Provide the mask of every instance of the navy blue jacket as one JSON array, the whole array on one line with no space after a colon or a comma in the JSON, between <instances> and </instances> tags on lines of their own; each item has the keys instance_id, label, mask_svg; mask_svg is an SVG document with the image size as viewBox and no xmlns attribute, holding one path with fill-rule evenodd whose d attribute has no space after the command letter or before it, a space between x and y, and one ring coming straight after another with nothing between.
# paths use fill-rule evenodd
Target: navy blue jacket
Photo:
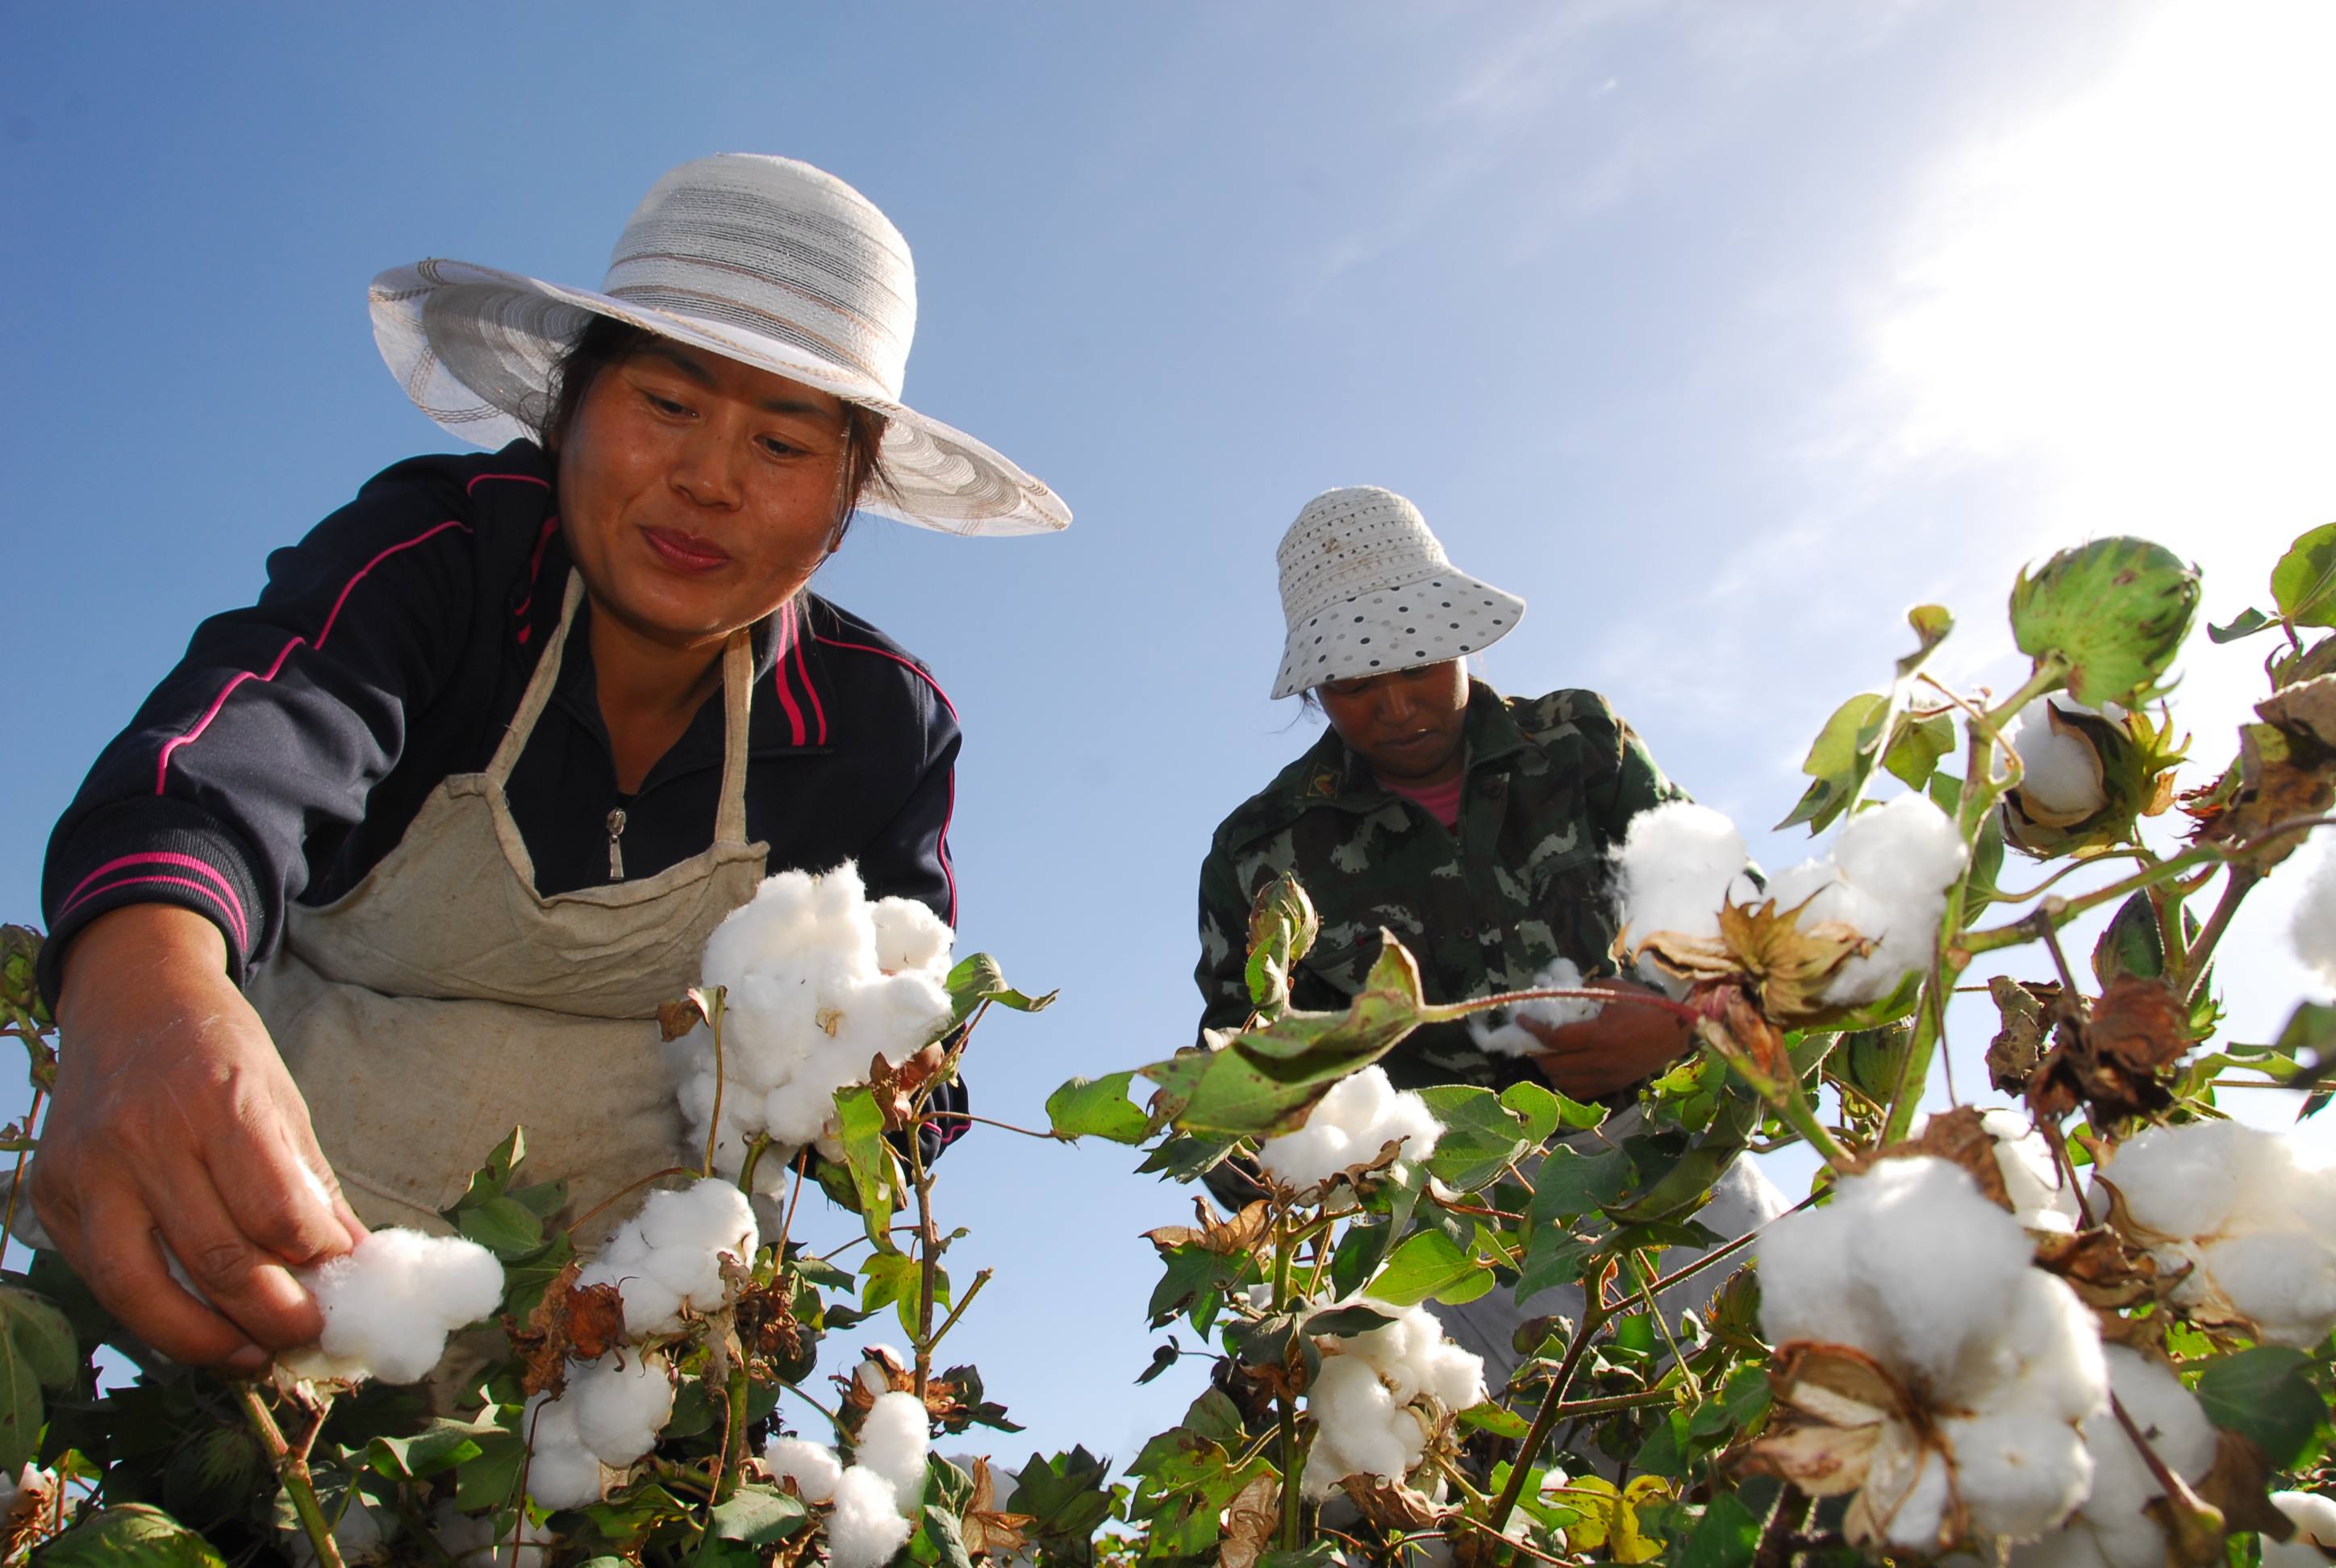
<instances>
[{"instance_id":1,"label":"navy blue jacket","mask_svg":"<svg viewBox=\"0 0 2336 1568\"><path fill-rule=\"evenodd\" d=\"M42 890L49 931L41 984L54 1001L57 962L74 931L105 911L134 901L182 905L219 924L238 983L277 946L291 900L322 905L347 891L399 841L428 794L448 775L485 769L556 624L569 559L557 527L552 463L530 442L492 454L421 457L386 470L297 545L273 552L259 603L203 621L182 659L102 754L51 839ZM916 897L954 926L957 897L946 843L959 734L949 701L920 663L864 621L807 592L756 627L747 799L748 835L769 844L769 870L823 871L856 859L871 896ZM619 795L582 627L570 633L556 692L511 778L507 797L546 895L608 881L608 814L623 806L626 877L645 877L708 847L715 816L724 739L719 692L630 798Z\"/></svg>"}]
</instances>

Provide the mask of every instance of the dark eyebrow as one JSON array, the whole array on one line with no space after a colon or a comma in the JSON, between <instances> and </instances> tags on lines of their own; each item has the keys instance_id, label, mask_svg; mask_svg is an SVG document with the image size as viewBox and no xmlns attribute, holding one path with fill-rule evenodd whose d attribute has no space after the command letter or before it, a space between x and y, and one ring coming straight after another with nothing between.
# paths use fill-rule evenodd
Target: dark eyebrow
<instances>
[{"instance_id":1,"label":"dark eyebrow","mask_svg":"<svg viewBox=\"0 0 2336 1568\"><path fill-rule=\"evenodd\" d=\"M639 355L655 356L669 364L676 371L698 385L712 388L717 384L715 375L705 364L681 346L664 339L652 339L635 351ZM838 412L827 405L800 399L775 397L757 400L757 406L764 412L781 414L830 416Z\"/></svg>"}]
</instances>

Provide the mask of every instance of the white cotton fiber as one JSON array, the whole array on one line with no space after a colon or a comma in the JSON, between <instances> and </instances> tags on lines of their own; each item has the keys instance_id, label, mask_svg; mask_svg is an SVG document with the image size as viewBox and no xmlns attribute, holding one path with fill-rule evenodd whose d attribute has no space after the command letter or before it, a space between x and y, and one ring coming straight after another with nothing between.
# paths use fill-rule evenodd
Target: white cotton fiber
<instances>
[{"instance_id":1,"label":"white cotton fiber","mask_svg":"<svg viewBox=\"0 0 2336 1568\"><path fill-rule=\"evenodd\" d=\"M433 1237L408 1229L386 1229L368 1233L352 1251L297 1273L316 1300L326 1324L316 1347L287 1354L281 1362L297 1376L412 1384L427 1376L442 1356L448 1334L493 1313L501 1300L504 1272L486 1249L460 1238Z\"/></svg>"},{"instance_id":2,"label":"white cotton fiber","mask_svg":"<svg viewBox=\"0 0 2336 1568\"><path fill-rule=\"evenodd\" d=\"M2080 1433L2093 1466L2089 1494L2056 1534L2011 1554L2013 1568L2163 1568L2168 1546L2161 1530L2142 1510L2163 1491L2113 1412L2106 1407L2083 1423ZM2164 1463L2187 1482L2197 1482L2213 1464L2216 1441L2213 1428L2196 1400L2169 1370L2124 1346L2110 1346L2105 1352L2110 1384L2119 1403Z\"/></svg>"},{"instance_id":3,"label":"white cotton fiber","mask_svg":"<svg viewBox=\"0 0 2336 1568\"><path fill-rule=\"evenodd\" d=\"M1421 1463L1429 1436L1454 1413L1483 1402L1485 1395L1482 1359L1445 1338L1439 1320L1424 1305L1400 1308L1359 1296L1324 1307L1321 1314L1353 1306L1367 1307L1391 1320L1355 1335L1319 1338L1322 1368L1305 1394L1305 1408L1318 1428L1300 1489L1309 1499L1320 1500L1349 1474L1397 1481Z\"/></svg>"},{"instance_id":4,"label":"white cotton fiber","mask_svg":"<svg viewBox=\"0 0 2336 1568\"><path fill-rule=\"evenodd\" d=\"M1983 1113L1982 1127L1995 1141L1995 1157L2017 1220L2029 1231L2071 1235L2085 1222L2076 1191L2067 1175L2059 1170L2048 1144L2029 1118L2014 1111L1998 1109Z\"/></svg>"},{"instance_id":5,"label":"white cotton fiber","mask_svg":"<svg viewBox=\"0 0 2336 1568\"><path fill-rule=\"evenodd\" d=\"M949 928L920 903L893 898L869 903L857 872L849 862L820 877L790 871L766 880L751 901L727 917L707 943L704 971L706 985L725 987L722 1118L715 1146L716 1171L735 1177L754 1138L765 1135L782 1148L758 1166L758 1189L775 1192L783 1186L789 1152L831 1135L836 1090L865 1080L875 1055L900 1064L945 1029L952 1014L946 987L951 937ZM702 1141L711 1128L713 1053L710 1031L701 1027L680 1041L680 1103L695 1139Z\"/></svg>"},{"instance_id":6,"label":"white cotton fiber","mask_svg":"<svg viewBox=\"0 0 2336 1568\"><path fill-rule=\"evenodd\" d=\"M1835 1006L1859 1005L1884 998L1911 973L1928 967L1948 892L1966 864L1966 850L1953 823L1924 795L1910 794L1854 815L1843 825L1828 855L1780 874L1769 891L1780 911L1807 900L1803 926L1831 920L1845 924L1876 944L1873 952L1847 960L1826 989L1822 999Z\"/></svg>"},{"instance_id":7,"label":"white cotton fiber","mask_svg":"<svg viewBox=\"0 0 2336 1568\"><path fill-rule=\"evenodd\" d=\"M2336 844L2324 843L2318 852L2317 862L2305 884L2289 928L2291 939L2297 956L2323 986L2336 990Z\"/></svg>"},{"instance_id":8,"label":"white cotton fiber","mask_svg":"<svg viewBox=\"0 0 2336 1568\"><path fill-rule=\"evenodd\" d=\"M2269 1499L2296 1527L2296 1534L2284 1544L2264 1536L2261 1542L2263 1568L2327 1568L2331 1552L2336 1552L2336 1500L2314 1494L2297 1491L2273 1492Z\"/></svg>"},{"instance_id":9,"label":"white cotton fiber","mask_svg":"<svg viewBox=\"0 0 2336 1568\"><path fill-rule=\"evenodd\" d=\"M1924 1156L1881 1161L1864 1174L1842 1178L1828 1206L1777 1219L1757 1242L1763 1333L1772 1343L1815 1342L1850 1345L1868 1354L1970 1439L1968 1457L1958 1442L1955 1488L1981 1532L2018 1540L2047 1531L2084 1497L2090 1465L2077 1428L2106 1404L2107 1375L2097 1329L2080 1300L2063 1282L2032 1267L2030 1240L2018 1219L1984 1197L1968 1174L1946 1161ZM1900 1546L1932 1545L1947 1496L1944 1474L1925 1481L1891 1519L1888 1537Z\"/></svg>"},{"instance_id":10,"label":"white cotton fiber","mask_svg":"<svg viewBox=\"0 0 2336 1568\"><path fill-rule=\"evenodd\" d=\"M1543 1040L1516 1021L1523 1018L1552 1028L1586 1021L1601 1014L1602 1003L1590 998L1552 998L1521 1004L1508 1010L1508 1021L1493 1026L1481 1015L1468 1019L1469 1032L1479 1047L1493 1055L1516 1057L1539 1055L1549 1049ZM1529 989L1578 989L1583 987L1584 976L1573 960L1560 957L1537 975Z\"/></svg>"},{"instance_id":11,"label":"white cotton fiber","mask_svg":"<svg viewBox=\"0 0 2336 1568\"><path fill-rule=\"evenodd\" d=\"M2034 805L2053 815L2075 822L2106 805L2099 760L2086 739L2053 728L2049 714L2053 700L2039 697L2021 710L2006 737L2022 763L2023 775L2020 792ZM2066 710L2077 707L2065 700L2059 705Z\"/></svg>"},{"instance_id":12,"label":"white cotton fiber","mask_svg":"<svg viewBox=\"0 0 2336 1568\"><path fill-rule=\"evenodd\" d=\"M1633 946L1660 931L1673 931L1689 937L1712 939L1718 935L1718 912L1747 866L1748 853L1743 836L1727 817L1710 808L1687 802L1669 802L1632 817L1616 859L1619 899Z\"/></svg>"},{"instance_id":13,"label":"white cotton fiber","mask_svg":"<svg viewBox=\"0 0 2336 1568\"><path fill-rule=\"evenodd\" d=\"M578 1446L562 1446L554 1448L538 1448L529 1456L525 1490L537 1505L546 1509L583 1507L602 1499L608 1480L599 1459Z\"/></svg>"},{"instance_id":14,"label":"white cotton fiber","mask_svg":"<svg viewBox=\"0 0 2336 1568\"><path fill-rule=\"evenodd\" d=\"M2162 1272L2189 1270L2170 1297L2175 1303L2211 1317L2246 1319L2266 1342L2310 1349L2336 1329L2336 1166L2303 1148L2294 1135L2223 1122L2147 1128L2118 1146L2096 1180L2116 1190L2137 1240L2149 1246Z\"/></svg>"},{"instance_id":15,"label":"white cotton fiber","mask_svg":"<svg viewBox=\"0 0 2336 1568\"><path fill-rule=\"evenodd\" d=\"M774 1437L766 1441L763 1460L775 1479L792 1480L803 1501L821 1505L832 1503L843 1469L834 1449L829 1446L796 1437Z\"/></svg>"},{"instance_id":16,"label":"white cotton fiber","mask_svg":"<svg viewBox=\"0 0 2336 1568\"><path fill-rule=\"evenodd\" d=\"M910 1524L895 1509L893 1486L886 1479L863 1466L855 1465L843 1471L836 1485L833 1510L827 1521L830 1568L881 1568L905 1544L910 1533Z\"/></svg>"},{"instance_id":17,"label":"white cotton fiber","mask_svg":"<svg viewBox=\"0 0 2336 1568\"><path fill-rule=\"evenodd\" d=\"M1426 1158L1434 1149L1443 1129L1416 1092L1394 1090L1383 1068L1373 1065L1338 1082L1313 1107L1305 1125L1294 1132L1264 1140L1259 1150L1259 1164L1283 1183L1304 1191L1351 1166L1372 1162L1389 1141L1401 1143L1400 1158L1416 1161Z\"/></svg>"},{"instance_id":18,"label":"white cotton fiber","mask_svg":"<svg viewBox=\"0 0 2336 1568\"><path fill-rule=\"evenodd\" d=\"M462 1568L543 1568L548 1548L557 1538L547 1525L530 1524L523 1509L488 1516L461 1513L451 1499L441 1503L430 1518L430 1528L439 1546ZM518 1548L514 1551L508 1534L499 1536L498 1531L515 1523Z\"/></svg>"},{"instance_id":19,"label":"white cotton fiber","mask_svg":"<svg viewBox=\"0 0 2336 1568\"><path fill-rule=\"evenodd\" d=\"M654 1446L657 1434L670 1418L674 1395L665 1359L657 1355L611 1351L589 1363L570 1362L566 1390L560 1402L572 1407L575 1433L580 1446L614 1468L628 1465Z\"/></svg>"},{"instance_id":20,"label":"white cotton fiber","mask_svg":"<svg viewBox=\"0 0 2336 1568\"><path fill-rule=\"evenodd\" d=\"M743 1264L753 1258L760 1239L751 1203L731 1182L708 1177L682 1188L652 1191L638 1213L610 1235L579 1275L579 1285L614 1285L623 1299L628 1335L634 1338L680 1331L688 1316L703 1316L722 1307L727 1292L721 1274L725 1258Z\"/></svg>"},{"instance_id":21,"label":"white cotton fiber","mask_svg":"<svg viewBox=\"0 0 2336 1568\"><path fill-rule=\"evenodd\" d=\"M930 1447L930 1423L925 1406L913 1393L895 1391L880 1395L862 1421L854 1446L854 1465L880 1475L892 1486L896 1508L905 1515L920 1505L927 1479Z\"/></svg>"}]
</instances>

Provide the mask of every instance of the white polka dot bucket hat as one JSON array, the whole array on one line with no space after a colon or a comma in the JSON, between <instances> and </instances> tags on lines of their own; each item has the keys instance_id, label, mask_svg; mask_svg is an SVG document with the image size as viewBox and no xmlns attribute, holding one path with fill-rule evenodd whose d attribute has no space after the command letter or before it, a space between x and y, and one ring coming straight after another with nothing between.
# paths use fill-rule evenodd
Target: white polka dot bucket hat
<instances>
[{"instance_id":1,"label":"white polka dot bucket hat","mask_svg":"<svg viewBox=\"0 0 2336 1568\"><path fill-rule=\"evenodd\" d=\"M1270 695L1277 700L1329 681L1356 679L1465 657L1504 638L1522 619L1525 601L1455 569L1413 502L1383 488L1364 486L1328 490L1309 502L1284 536L1278 551L1280 590L1288 629L1284 656Z\"/></svg>"}]
</instances>

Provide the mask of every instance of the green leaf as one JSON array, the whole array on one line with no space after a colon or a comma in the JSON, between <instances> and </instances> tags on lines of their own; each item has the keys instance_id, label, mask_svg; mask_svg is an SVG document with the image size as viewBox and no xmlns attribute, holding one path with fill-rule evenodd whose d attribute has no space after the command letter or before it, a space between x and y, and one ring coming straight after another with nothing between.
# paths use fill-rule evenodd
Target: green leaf
<instances>
[{"instance_id":1,"label":"green leaf","mask_svg":"<svg viewBox=\"0 0 2336 1568\"><path fill-rule=\"evenodd\" d=\"M1147 1308L1151 1327L1159 1328L1182 1312L1189 1315L1196 1329L1205 1334L1221 1308L1223 1289L1241 1272L1246 1261L1210 1252L1195 1244L1173 1248L1163 1257L1164 1273L1151 1295Z\"/></svg>"},{"instance_id":2,"label":"green leaf","mask_svg":"<svg viewBox=\"0 0 2336 1568\"><path fill-rule=\"evenodd\" d=\"M421 1432L410 1437L382 1436L372 1438L364 1450L364 1463L378 1474L397 1480L420 1480L463 1464L483 1453L482 1444L503 1430L491 1424L464 1422L438 1417Z\"/></svg>"},{"instance_id":3,"label":"green leaf","mask_svg":"<svg viewBox=\"0 0 2336 1568\"><path fill-rule=\"evenodd\" d=\"M880 1251L898 1251L890 1232L895 1178L894 1154L884 1138L884 1116L866 1085L855 1085L837 1091L834 1097L838 1114L839 1137L855 1203L870 1239Z\"/></svg>"},{"instance_id":4,"label":"green leaf","mask_svg":"<svg viewBox=\"0 0 2336 1568\"><path fill-rule=\"evenodd\" d=\"M1458 1412L1455 1418L1463 1424L1508 1438L1521 1440L1530 1434L1530 1425L1521 1417L1496 1403L1488 1400Z\"/></svg>"},{"instance_id":5,"label":"green leaf","mask_svg":"<svg viewBox=\"0 0 2336 1568\"><path fill-rule=\"evenodd\" d=\"M1677 1568L1745 1568L1755 1561L1761 1533L1761 1522L1730 1492L1718 1492L1679 1552Z\"/></svg>"},{"instance_id":6,"label":"green leaf","mask_svg":"<svg viewBox=\"0 0 2336 1568\"><path fill-rule=\"evenodd\" d=\"M2277 618L2268 616L2251 607L2244 610L2228 624L2221 627L2208 624L2207 634L2213 643L2220 645L2241 639L2262 630L2276 627L2281 624Z\"/></svg>"},{"instance_id":7,"label":"green leaf","mask_svg":"<svg viewBox=\"0 0 2336 1568\"><path fill-rule=\"evenodd\" d=\"M481 1434L477 1439L482 1454L456 1467L456 1507L467 1513L505 1509L515 1497L526 1453L517 1432L500 1428L491 1434Z\"/></svg>"},{"instance_id":8,"label":"green leaf","mask_svg":"<svg viewBox=\"0 0 2336 1568\"><path fill-rule=\"evenodd\" d=\"M459 1208L456 1222L460 1233L507 1261L527 1257L541 1247L544 1240L541 1221L525 1206L506 1194Z\"/></svg>"},{"instance_id":9,"label":"green leaf","mask_svg":"<svg viewBox=\"0 0 2336 1568\"><path fill-rule=\"evenodd\" d=\"M2200 595L2198 573L2165 548L2133 537L2110 537L2056 553L2031 576L2022 571L2010 596L2010 617L2016 645L2039 665L2057 655L2068 666L2065 687L2075 699L2095 709L2109 703L2136 707L2157 693L2191 625Z\"/></svg>"},{"instance_id":10,"label":"green leaf","mask_svg":"<svg viewBox=\"0 0 2336 1568\"><path fill-rule=\"evenodd\" d=\"M1075 1076L1057 1088L1045 1103L1053 1133L1066 1138L1092 1135L1127 1144L1141 1144L1151 1126L1146 1113L1129 1100L1126 1094L1134 1074L1131 1069L1096 1080Z\"/></svg>"},{"instance_id":11,"label":"green leaf","mask_svg":"<svg viewBox=\"0 0 2336 1568\"><path fill-rule=\"evenodd\" d=\"M1802 772L1815 780L1789 816L1778 824L1779 829L1806 822L1814 833L1849 809L1870 774L1880 751L1891 699L1883 693L1862 693L1843 703L1825 723L1803 763Z\"/></svg>"},{"instance_id":12,"label":"green leaf","mask_svg":"<svg viewBox=\"0 0 2336 1568\"><path fill-rule=\"evenodd\" d=\"M1492 1183L1533 1144L1521 1118L1505 1107L1501 1098L1489 1089L1469 1086L1442 1086L1418 1091L1430 1112L1444 1127L1433 1153L1425 1163L1431 1175L1461 1192L1475 1192Z\"/></svg>"},{"instance_id":13,"label":"green leaf","mask_svg":"<svg viewBox=\"0 0 2336 1568\"><path fill-rule=\"evenodd\" d=\"M1335 1082L1377 1061L1424 1020L1425 1002L1416 962L1392 933L1382 931L1383 950L1347 1013L1290 1012L1255 1030L1231 1037L1215 1049L1193 1049L1139 1070L1162 1087L1161 1101L1180 1130L1194 1133L1273 1135L1300 1125L1312 1103Z\"/></svg>"},{"instance_id":14,"label":"green leaf","mask_svg":"<svg viewBox=\"0 0 2336 1568\"><path fill-rule=\"evenodd\" d=\"M1025 1532L1036 1539L1088 1544L1095 1531L1112 1513L1113 1500L1107 1485L1113 1469L1110 1460L1095 1457L1082 1446L1050 1456L1034 1453L1018 1473L1014 1490L1004 1505L1004 1511L1033 1516Z\"/></svg>"},{"instance_id":15,"label":"green leaf","mask_svg":"<svg viewBox=\"0 0 2336 1568\"><path fill-rule=\"evenodd\" d=\"M758 1546L774 1544L797 1534L806 1523L806 1510L799 1499L770 1487L750 1485L714 1508L711 1520L716 1537Z\"/></svg>"},{"instance_id":16,"label":"green leaf","mask_svg":"<svg viewBox=\"0 0 2336 1568\"><path fill-rule=\"evenodd\" d=\"M928 1505L922 1511L921 1529L925 1538L935 1550L937 1563L943 1568L970 1568L970 1561L957 1516L942 1508Z\"/></svg>"},{"instance_id":17,"label":"green leaf","mask_svg":"<svg viewBox=\"0 0 2336 1568\"><path fill-rule=\"evenodd\" d=\"M2298 538L2273 570L2270 582L2273 597L2283 618L2301 626L2336 626L2336 522L2312 529Z\"/></svg>"},{"instance_id":18,"label":"green leaf","mask_svg":"<svg viewBox=\"0 0 2336 1568\"><path fill-rule=\"evenodd\" d=\"M1056 999L1056 991L1034 998L1007 985L995 958L985 952L972 954L954 965L944 984L952 1002L954 1020L960 1023L986 1001L1017 1011L1032 1012L1042 1010Z\"/></svg>"},{"instance_id":19,"label":"green leaf","mask_svg":"<svg viewBox=\"0 0 2336 1568\"><path fill-rule=\"evenodd\" d=\"M0 1472L14 1477L37 1453L44 1414L38 1368L13 1334L0 1336Z\"/></svg>"},{"instance_id":20,"label":"green leaf","mask_svg":"<svg viewBox=\"0 0 2336 1568\"><path fill-rule=\"evenodd\" d=\"M1536 1226L1577 1216L1619 1200L1633 1181L1631 1161L1621 1148L1608 1148L1595 1154L1584 1154L1564 1144L1552 1148L1533 1175L1534 1192L1527 1217Z\"/></svg>"},{"instance_id":21,"label":"green leaf","mask_svg":"<svg viewBox=\"0 0 2336 1568\"><path fill-rule=\"evenodd\" d=\"M1290 969L1313 947L1320 923L1309 896L1295 874L1285 872L1258 892L1249 920L1249 956L1244 977L1254 1008L1262 1014L1277 1016L1288 1008Z\"/></svg>"},{"instance_id":22,"label":"green leaf","mask_svg":"<svg viewBox=\"0 0 2336 1568\"><path fill-rule=\"evenodd\" d=\"M504 1196L540 1220L549 1220L566 1204L568 1197L568 1187L565 1179L548 1182L508 1189Z\"/></svg>"},{"instance_id":23,"label":"green leaf","mask_svg":"<svg viewBox=\"0 0 2336 1568\"><path fill-rule=\"evenodd\" d=\"M1914 790L1923 790L1935 772L1939 761L1953 750L1956 743L1952 723L1944 714L1918 718L1907 715L1895 730L1883 757L1883 766Z\"/></svg>"},{"instance_id":24,"label":"green leaf","mask_svg":"<svg viewBox=\"0 0 2336 1568\"><path fill-rule=\"evenodd\" d=\"M159 1509L136 1503L109 1507L59 1536L39 1551L39 1562L49 1568L224 1568L224 1559L203 1539Z\"/></svg>"},{"instance_id":25,"label":"green leaf","mask_svg":"<svg viewBox=\"0 0 2336 1568\"><path fill-rule=\"evenodd\" d=\"M440 1211L442 1217L453 1223L462 1209L503 1195L515 1167L523 1160L526 1147L523 1128L516 1125L491 1152L485 1162L473 1174L464 1193L453 1207Z\"/></svg>"},{"instance_id":26,"label":"green leaf","mask_svg":"<svg viewBox=\"0 0 2336 1568\"><path fill-rule=\"evenodd\" d=\"M1490 1268L1471 1256L1441 1232L1429 1230L1413 1235L1397 1247L1368 1289L1368 1295L1393 1306L1409 1306L1430 1299L1458 1306L1487 1292L1495 1281Z\"/></svg>"},{"instance_id":27,"label":"green leaf","mask_svg":"<svg viewBox=\"0 0 2336 1568\"><path fill-rule=\"evenodd\" d=\"M1597 1240L1576 1236L1552 1223L1535 1226L1529 1232L1523 1266L1513 1292L1516 1301L1522 1304L1541 1291L1555 1286L1581 1283L1586 1265L1600 1252Z\"/></svg>"},{"instance_id":28,"label":"green leaf","mask_svg":"<svg viewBox=\"0 0 2336 1568\"><path fill-rule=\"evenodd\" d=\"M2156 979L2164 972L2164 946L2158 911L2146 891L2133 894L2122 903L2095 945L2091 962L2096 979L2104 987L2120 975Z\"/></svg>"},{"instance_id":29,"label":"green leaf","mask_svg":"<svg viewBox=\"0 0 2336 1568\"><path fill-rule=\"evenodd\" d=\"M1305 1322L1308 1334L1351 1337L1382 1326L1396 1320L1366 1305L1358 1304L1311 1315Z\"/></svg>"},{"instance_id":30,"label":"green leaf","mask_svg":"<svg viewBox=\"0 0 2336 1568\"><path fill-rule=\"evenodd\" d=\"M921 1287L921 1269L916 1260L900 1251L873 1253L862 1262L861 1273L864 1281L860 1306L863 1314L872 1314L887 1305L894 1306L905 1330L912 1339L916 1334ZM936 1300L947 1301L946 1276L936 1271Z\"/></svg>"},{"instance_id":31,"label":"green leaf","mask_svg":"<svg viewBox=\"0 0 2336 1568\"><path fill-rule=\"evenodd\" d=\"M2276 1470L2299 1466L2330 1413L2313 1381L2311 1357L2302 1350L2282 1347L2258 1347L2211 1361L2200 1372L2195 1390L2211 1422L2251 1439Z\"/></svg>"},{"instance_id":32,"label":"green leaf","mask_svg":"<svg viewBox=\"0 0 2336 1568\"><path fill-rule=\"evenodd\" d=\"M81 1368L82 1359L73 1328L63 1311L35 1292L13 1287L0 1287L0 1321L5 1321L6 1337L40 1384L50 1388L65 1388L73 1383Z\"/></svg>"}]
</instances>

